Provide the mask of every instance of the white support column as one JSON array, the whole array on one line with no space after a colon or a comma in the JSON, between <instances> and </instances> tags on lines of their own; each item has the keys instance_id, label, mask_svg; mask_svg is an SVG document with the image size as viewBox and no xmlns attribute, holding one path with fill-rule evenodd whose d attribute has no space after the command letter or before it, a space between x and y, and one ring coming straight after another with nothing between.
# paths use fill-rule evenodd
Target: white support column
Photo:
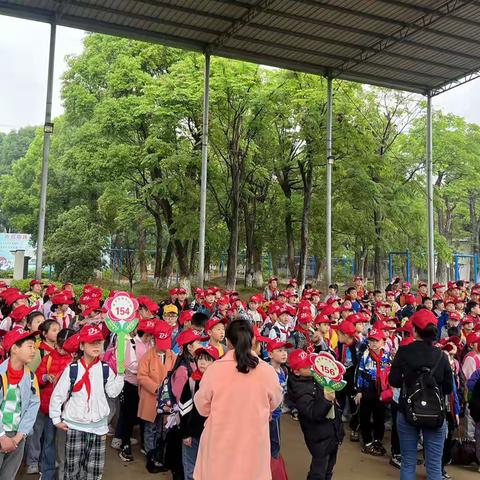
<instances>
[{"instance_id":1,"label":"white support column","mask_svg":"<svg viewBox=\"0 0 480 480\"><path fill-rule=\"evenodd\" d=\"M38 228L37 250L36 255L36 278L41 280L43 263L43 250L45 230L46 204L48 181L48 164L50 144L50 138L53 131L53 125L51 121L53 80L54 70L55 44L56 36L56 25L53 21L51 25L47 84L47 93L45 117L44 132L43 155L41 179L40 202Z\"/></svg>"},{"instance_id":2,"label":"white support column","mask_svg":"<svg viewBox=\"0 0 480 480\"><path fill-rule=\"evenodd\" d=\"M327 83L327 111L326 134L326 157L327 161L326 166L326 255L327 277L327 283L328 285L332 283L332 179L333 163L334 161L332 153L332 126L333 104L332 78L328 76Z\"/></svg>"},{"instance_id":3,"label":"white support column","mask_svg":"<svg viewBox=\"0 0 480 480\"><path fill-rule=\"evenodd\" d=\"M205 52L204 84L203 117L202 148L201 180L200 201L200 216L199 247L199 270L198 279L199 287L203 288L204 282L205 260L205 241L206 219L206 205L207 183L208 148L209 106L209 92L210 70L210 52Z\"/></svg>"},{"instance_id":4,"label":"white support column","mask_svg":"<svg viewBox=\"0 0 480 480\"><path fill-rule=\"evenodd\" d=\"M430 292L435 279L435 269L434 246L434 218L433 195L433 172L432 149L432 98L429 92L427 98L426 136L426 166L427 202L427 217L428 239L427 251L428 261L428 281Z\"/></svg>"}]
</instances>

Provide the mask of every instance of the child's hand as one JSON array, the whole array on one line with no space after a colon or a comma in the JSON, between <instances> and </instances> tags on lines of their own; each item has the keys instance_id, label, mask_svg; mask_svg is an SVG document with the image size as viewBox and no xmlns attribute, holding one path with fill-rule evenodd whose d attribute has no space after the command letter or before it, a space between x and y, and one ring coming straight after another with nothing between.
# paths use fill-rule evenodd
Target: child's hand
<instances>
[{"instance_id":1,"label":"child's hand","mask_svg":"<svg viewBox=\"0 0 480 480\"><path fill-rule=\"evenodd\" d=\"M357 393L355 397L354 396L354 401L356 405L359 405L361 401L362 395L362 393Z\"/></svg>"},{"instance_id":2,"label":"child's hand","mask_svg":"<svg viewBox=\"0 0 480 480\"><path fill-rule=\"evenodd\" d=\"M192 445L192 438L190 437L186 438L183 439L183 444L188 447L191 447Z\"/></svg>"},{"instance_id":3,"label":"child's hand","mask_svg":"<svg viewBox=\"0 0 480 480\"><path fill-rule=\"evenodd\" d=\"M17 447L16 443L14 442L12 438L10 438L5 435L3 435L0 439L0 444L1 452L5 453L9 453L15 450Z\"/></svg>"},{"instance_id":4,"label":"child's hand","mask_svg":"<svg viewBox=\"0 0 480 480\"><path fill-rule=\"evenodd\" d=\"M325 399L331 402L334 402L335 400L335 392L333 391L325 391L324 389L324 395Z\"/></svg>"},{"instance_id":5,"label":"child's hand","mask_svg":"<svg viewBox=\"0 0 480 480\"><path fill-rule=\"evenodd\" d=\"M68 426L63 422L61 422L55 425L55 427L59 429L64 431L68 431Z\"/></svg>"},{"instance_id":6,"label":"child's hand","mask_svg":"<svg viewBox=\"0 0 480 480\"><path fill-rule=\"evenodd\" d=\"M55 376L50 374L48 375L47 376L47 381L50 383L54 383L55 379Z\"/></svg>"}]
</instances>

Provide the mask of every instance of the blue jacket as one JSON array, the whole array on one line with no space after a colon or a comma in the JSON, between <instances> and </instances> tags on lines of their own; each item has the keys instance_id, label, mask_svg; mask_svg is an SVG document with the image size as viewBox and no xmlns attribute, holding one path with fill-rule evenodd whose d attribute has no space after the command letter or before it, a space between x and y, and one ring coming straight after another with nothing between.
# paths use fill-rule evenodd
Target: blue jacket
<instances>
[{"instance_id":1,"label":"blue jacket","mask_svg":"<svg viewBox=\"0 0 480 480\"><path fill-rule=\"evenodd\" d=\"M467 382L467 387L469 391L469 392L473 392L475 386L478 381L480 381L480 369L477 369L470 377Z\"/></svg>"},{"instance_id":2,"label":"blue jacket","mask_svg":"<svg viewBox=\"0 0 480 480\"><path fill-rule=\"evenodd\" d=\"M36 377L30 370L29 368L25 367L24 370L24 375L19 384L21 400L21 417L18 432L27 435L31 433L36 419L40 404L39 389ZM5 378L6 376L9 360L8 358L0 366L0 376ZM4 386L0 390L0 406L2 406L4 394ZM3 422L1 421L2 413L0 409L0 434L4 433Z\"/></svg>"},{"instance_id":3,"label":"blue jacket","mask_svg":"<svg viewBox=\"0 0 480 480\"><path fill-rule=\"evenodd\" d=\"M447 326L448 318L448 313L447 311L443 311L439 316L438 318L438 322L437 326L438 330L438 337L440 340L441 336L442 329L446 324Z\"/></svg>"}]
</instances>

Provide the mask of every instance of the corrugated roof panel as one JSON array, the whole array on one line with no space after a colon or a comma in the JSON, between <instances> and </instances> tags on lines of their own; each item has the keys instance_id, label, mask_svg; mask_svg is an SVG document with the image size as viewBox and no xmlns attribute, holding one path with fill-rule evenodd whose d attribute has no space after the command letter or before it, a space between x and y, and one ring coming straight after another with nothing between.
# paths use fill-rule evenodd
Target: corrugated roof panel
<instances>
[{"instance_id":1,"label":"corrugated roof panel","mask_svg":"<svg viewBox=\"0 0 480 480\"><path fill-rule=\"evenodd\" d=\"M324 72L326 68L342 66L341 77L387 86L400 87L421 92L447 78L453 78L480 66L480 1L465 6L458 1L454 13L436 21L421 31L409 34L406 40L392 40L382 53L372 54L372 45L384 48L377 40L398 32L402 25L416 21L426 14L425 8L434 10L439 6L439 0L331 0L327 3L320 3L313 0L277 0L264 11L260 8L250 19L251 26L241 26L233 32L234 38L223 37L222 45L213 52L230 57L312 72ZM63 2L63 13L58 19L58 24L113 34L119 34L134 38L148 39L176 46L199 49L214 41L230 29L235 19L247 19L248 6L257 4L258 0L157 0L71 0ZM53 17L57 0L0 0L0 12L47 22Z\"/></svg>"}]
</instances>

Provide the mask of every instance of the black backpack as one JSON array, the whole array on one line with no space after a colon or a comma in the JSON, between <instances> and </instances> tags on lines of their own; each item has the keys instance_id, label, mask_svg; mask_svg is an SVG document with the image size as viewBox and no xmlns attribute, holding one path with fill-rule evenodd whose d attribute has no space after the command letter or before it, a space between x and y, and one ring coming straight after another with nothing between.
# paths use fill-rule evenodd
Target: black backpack
<instances>
[{"instance_id":1,"label":"black backpack","mask_svg":"<svg viewBox=\"0 0 480 480\"><path fill-rule=\"evenodd\" d=\"M408 387L404 383L402 391L405 403L405 410L407 422L414 426L424 428L438 428L442 426L445 420L445 408L443 396L437 383L434 374L440 363L443 357L443 353L439 350L439 356L433 368L423 367L418 371L418 375L414 383Z\"/></svg>"}]
</instances>

